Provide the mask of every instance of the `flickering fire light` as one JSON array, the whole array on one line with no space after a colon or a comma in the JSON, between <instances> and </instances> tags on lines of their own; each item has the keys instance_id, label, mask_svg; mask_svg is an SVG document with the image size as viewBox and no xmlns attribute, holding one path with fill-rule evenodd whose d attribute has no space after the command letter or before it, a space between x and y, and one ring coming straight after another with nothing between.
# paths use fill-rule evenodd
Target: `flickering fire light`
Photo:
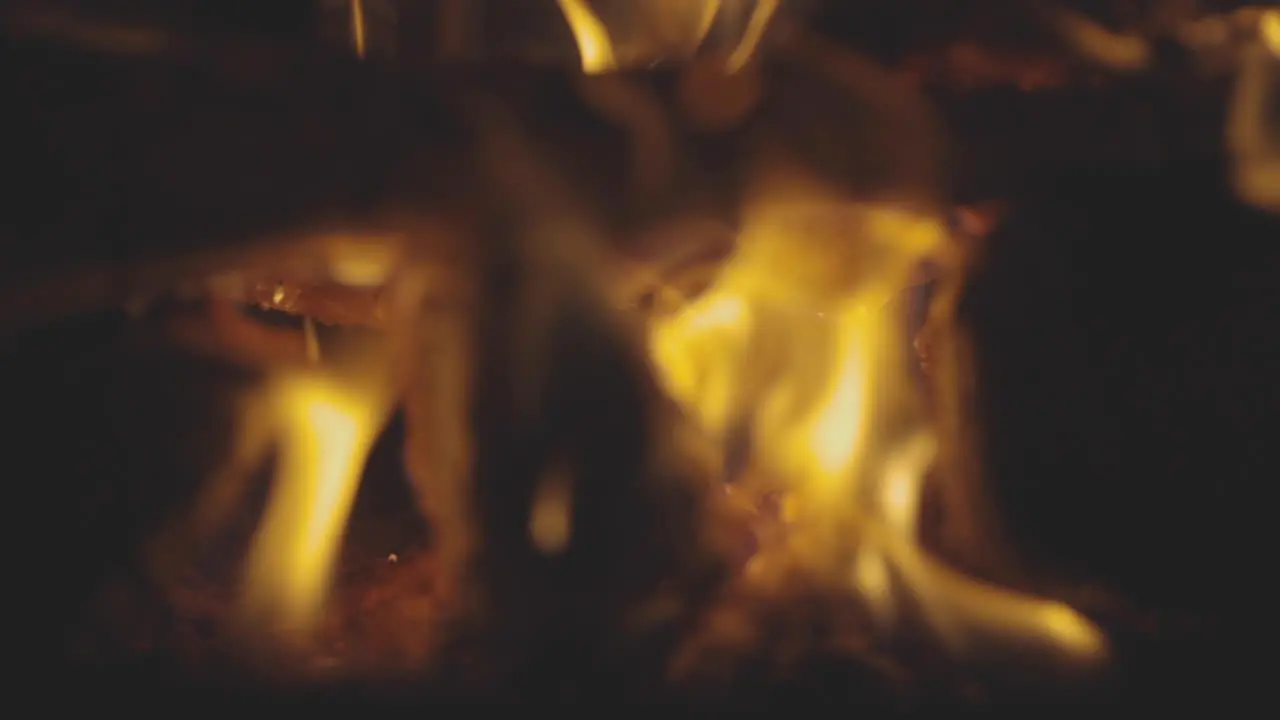
<instances>
[{"instance_id":1,"label":"flickering fire light","mask_svg":"<svg viewBox=\"0 0 1280 720\"><path fill-rule=\"evenodd\" d=\"M938 410L929 408L912 371L911 339L897 304L924 263L958 287L979 264L997 215L966 225L962 244L944 221L950 203L936 176L935 129L909 78L866 63L822 41L797 42L785 2L705 2L663 20L655 61L688 60L713 87L732 82L732 110L708 125L696 122L687 82L672 99L628 75L646 47L587 1L557 0L584 78L573 79L580 104L604 115L631 142L627 190L604 189L606 211L578 201L582 191L560 177L564 146L543 154L520 113L484 100L450 107L474 132L468 168L456 170L466 208L432 211L430 241L380 227L317 233L267 252L192 262L201 278L190 294L134 313L147 341L227 363L253 376L252 387L228 399L232 444L189 509L164 526L144 572L178 614L209 616L232 661L297 667L279 675L308 682L405 674L438 687L538 686L531 697L565 674L566 693L622 675L621 692L704 684L761 660L783 676L815 654L873 666L872 657L902 653L981 679L1024 670L1045 678L1095 679L1115 661L1113 637L1072 601L977 577L939 559L925 543L930 472L970 458L954 437L968 361L959 328L928 351L930 381L951 384ZM1280 13L1266 11L1242 61L1227 130L1239 196L1263 209L1274 204L1274 126L1267 106L1280 56ZM342 554L353 533L362 483L390 417L402 405L408 420L399 505L427 526L412 543L383 543L365 559L377 568L355 581ZM817 80L852 97L813 105L816 114L854 107L834 149L855 159L821 157L820 133L771 128L727 154L685 137L721 133L732 140L810 112L765 82L773 50ZM686 157L736 154L734 223L630 220L668 202ZM203 562L195 548L234 524L235 509L254 516L243 557L226 611L196 610L184 576ZM1135 75L1155 61L1147 44L1066 15L1057 29L1103 67ZM372 76L381 71L364 1L347 3L351 51ZM727 24L740 30L734 42L701 57L697 49ZM271 476L260 517L250 508L254 475ZM663 242L691 245L700 231L716 252L661 248ZM142 603L113 584L103 605ZM626 247L630 234L657 236L654 247ZM388 177L413 176L422 169L407 161ZM986 517L950 506L971 527ZM850 162L851 181L825 167ZM111 290L85 283L87 296Z\"/></svg>"}]
</instances>

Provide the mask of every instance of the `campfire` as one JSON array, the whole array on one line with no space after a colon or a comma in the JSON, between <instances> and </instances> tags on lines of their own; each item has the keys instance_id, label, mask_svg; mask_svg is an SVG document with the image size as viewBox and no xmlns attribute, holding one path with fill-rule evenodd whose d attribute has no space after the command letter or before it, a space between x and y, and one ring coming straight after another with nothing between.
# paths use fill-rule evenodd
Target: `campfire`
<instances>
[{"instance_id":1,"label":"campfire","mask_svg":"<svg viewBox=\"0 0 1280 720\"><path fill-rule=\"evenodd\" d=\"M945 10L945 4L760 0L549 0L503 14L493 3L344 0L217 17L135 3L16 3L3 17L20 132L8 139L13 175L27 180L0 211L9 245L0 326L19 456L36 489L23 505L69 544L17 583L43 600L40 651L68 681L118 690L162 683L265 695L449 701L700 701L741 708L814 697L903 708L933 704L1137 697L1179 679L1151 657L1177 645L1181 617L1203 644L1220 617L1201 600L1174 597L1153 546L1201 552L1177 527L1217 534L1218 504L1168 489L1168 512L1200 515L1150 523L1151 541L1122 539L1148 490L1114 484L1151 459L1151 474L1214 470L1171 458L1203 422L1266 424L1204 409L1257 407L1239 384L1266 361L1258 345L1231 355L1237 371L1169 380L1204 404L1141 406L1160 369L1140 350L1189 333L1162 322L1108 336L1113 291L1143 271L1158 275L1137 308L1165 307L1234 349L1241 316L1266 324L1275 230L1280 13L1168 1L1123 18L1058 2ZM1167 273L1111 257L1110 238L1194 231L1229 235L1220 261L1161 246L1133 252L1169 262ZM1123 451L1106 449L1154 417L1170 417L1168 434ZM1191 273L1223 303L1178 301ZM1125 352L1143 369L1116 380ZM1136 565L1154 580L1124 580Z\"/></svg>"}]
</instances>

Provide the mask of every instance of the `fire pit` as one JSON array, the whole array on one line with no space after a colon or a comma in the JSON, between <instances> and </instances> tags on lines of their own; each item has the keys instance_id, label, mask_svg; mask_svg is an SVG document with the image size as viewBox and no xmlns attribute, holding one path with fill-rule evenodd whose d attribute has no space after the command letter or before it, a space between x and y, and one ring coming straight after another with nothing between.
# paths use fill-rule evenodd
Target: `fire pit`
<instances>
[{"instance_id":1,"label":"fire pit","mask_svg":"<svg viewBox=\"0 0 1280 720\"><path fill-rule=\"evenodd\" d=\"M699 702L750 709L812 700L924 710L938 703L1151 699L1170 682L1209 692L1219 681L1193 659L1227 651L1220 603L1178 582L1184 563L1215 563L1228 527L1224 496L1196 481L1217 471L1247 479L1272 470L1258 383L1274 354L1259 332L1275 319L1276 246L1267 93L1280 63L1280 16L1246 8L1225 15L1171 8L1125 23L1064 4L943 17L940 37L924 37L887 7L765 2L551 2L520 17L521 32L466 3L298 3L291 21L223 17L233 28L145 6L19 3L3 17L22 132L5 141L26 189L0 209L13 249L0 302L0 347L14 427L10 449L30 477L13 505L62 546L20 551L35 668L67 686L131 704L160 683L224 699L305 698L328 702ZM1132 262L1114 244L1145 236L1188 239L1187 248L1134 249ZM1169 518L1144 521L1151 539L1125 537L1135 518L1158 505ZM1217 233L1228 251L1203 257L1197 236ZM912 307L925 267L932 282L926 313ZM875 22L897 34L867 39L847 26ZM1013 27L1036 30L1032 45L1004 43ZM1147 475L1168 478L1153 502Z\"/></svg>"}]
</instances>

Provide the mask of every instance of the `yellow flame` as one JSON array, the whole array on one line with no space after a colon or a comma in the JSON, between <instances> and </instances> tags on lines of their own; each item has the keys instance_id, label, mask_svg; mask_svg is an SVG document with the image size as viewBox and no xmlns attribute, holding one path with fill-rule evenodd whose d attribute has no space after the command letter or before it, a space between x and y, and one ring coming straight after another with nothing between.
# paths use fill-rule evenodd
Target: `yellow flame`
<instances>
[{"instance_id":1,"label":"yellow flame","mask_svg":"<svg viewBox=\"0 0 1280 720\"><path fill-rule=\"evenodd\" d=\"M679 400L684 401L709 431L718 434L724 432L730 419L740 373L727 362L735 356L729 348L743 348L752 327L751 320L745 300L738 296L716 293L691 306L668 322L655 325L652 331L650 347L656 363L671 394Z\"/></svg>"},{"instance_id":2,"label":"yellow flame","mask_svg":"<svg viewBox=\"0 0 1280 720\"><path fill-rule=\"evenodd\" d=\"M303 318L302 326L304 338L305 352L307 360L313 364L321 362L321 348L315 322L314 319L308 316Z\"/></svg>"},{"instance_id":3,"label":"yellow flame","mask_svg":"<svg viewBox=\"0 0 1280 720\"><path fill-rule=\"evenodd\" d=\"M878 515L898 537L911 538L916 535L922 476L936 451L936 443L932 433L922 433L902 447L886 461L879 495L881 506Z\"/></svg>"},{"instance_id":4,"label":"yellow flame","mask_svg":"<svg viewBox=\"0 0 1280 720\"><path fill-rule=\"evenodd\" d=\"M990 585L965 576L927 555L916 543L919 501L924 473L937 451L933 436L924 433L906 443L885 462L880 487L881 507L872 536L901 574L907 590L918 600L932 627L953 652L972 652L979 645L1040 643L1054 657L1078 666L1104 657L1107 644L1103 635L1090 621L1065 604Z\"/></svg>"},{"instance_id":5,"label":"yellow flame","mask_svg":"<svg viewBox=\"0 0 1280 720\"><path fill-rule=\"evenodd\" d=\"M1280 58L1280 10L1273 9L1265 11L1260 20L1259 27L1260 36L1264 45L1274 55Z\"/></svg>"},{"instance_id":6,"label":"yellow flame","mask_svg":"<svg viewBox=\"0 0 1280 720\"><path fill-rule=\"evenodd\" d=\"M1272 211L1280 210L1280 140L1270 116L1270 105L1280 54L1280 11L1268 10L1260 17L1258 30L1260 43L1242 53L1227 123L1227 140L1234 157L1234 182L1237 193L1247 202Z\"/></svg>"},{"instance_id":7,"label":"yellow flame","mask_svg":"<svg viewBox=\"0 0 1280 720\"><path fill-rule=\"evenodd\" d=\"M544 479L535 494L529 525L530 536L536 548L547 555L554 555L562 552L568 547L572 530L572 495L570 478L562 472L556 471Z\"/></svg>"},{"instance_id":8,"label":"yellow flame","mask_svg":"<svg viewBox=\"0 0 1280 720\"><path fill-rule=\"evenodd\" d=\"M702 6L702 11L697 24L697 29L695 38L695 47L703 42L709 33L719 13L721 5L721 0L706 0Z\"/></svg>"},{"instance_id":9,"label":"yellow flame","mask_svg":"<svg viewBox=\"0 0 1280 720\"><path fill-rule=\"evenodd\" d=\"M835 480L848 475L852 470L865 409L864 386L869 377L865 356L868 347L871 343L870 330L865 315L859 307L841 312L837 331L838 355L834 381L825 400L814 417L809 435L808 454L817 461L816 469L820 475Z\"/></svg>"},{"instance_id":10,"label":"yellow flame","mask_svg":"<svg viewBox=\"0 0 1280 720\"><path fill-rule=\"evenodd\" d=\"M314 629L324 605L337 552L355 496L366 456L376 437L384 413L382 400L377 393L349 386L332 377L316 373L295 372L278 379L269 396L279 431L279 463L271 496L248 559L244 604L254 621L265 623L274 631L303 636Z\"/></svg>"},{"instance_id":11,"label":"yellow flame","mask_svg":"<svg viewBox=\"0 0 1280 720\"><path fill-rule=\"evenodd\" d=\"M324 246L329 273L338 283L358 287L381 287L386 285L400 256L398 244L392 238L335 236L328 239Z\"/></svg>"},{"instance_id":12,"label":"yellow flame","mask_svg":"<svg viewBox=\"0 0 1280 720\"><path fill-rule=\"evenodd\" d=\"M729 296L712 297L710 302L702 306L698 312L689 315L689 325L688 330L694 333L711 331L718 328L729 329L743 327L748 318L746 304L742 299Z\"/></svg>"},{"instance_id":13,"label":"yellow flame","mask_svg":"<svg viewBox=\"0 0 1280 720\"><path fill-rule=\"evenodd\" d=\"M616 62L608 30L587 4L585 0L556 0L572 32L579 51L583 72L587 74L600 74L616 69Z\"/></svg>"},{"instance_id":14,"label":"yellow flame","mask_svg":"<svg viewBox=\"0 0 1280 720\"><path fill-rule=\"evenodd\" d=\"M1065 605L980 583L930 558L916 541L921 485L937 446L925 418L912 418L906 366L892 349L906 343L886 307L894 292L905 288L912 263L939 249L945 234L937 219L886 206L843 207L841 202L815 201L803 206L787 202L750 218L738 248L709 290L673 315L654 319L650 337L652 357L667 391L714 435L739 422L752 428L754 465L787 484L786 516L795 525L779 552L817 574L861 592L882 624L895 622L898 591L917 600L934 632L960 654L991 646L1041 645L1054 659L1091 660L1104 654L1103 636L1089 621ZM920 430L907 437L873 430L871 418L903 417ZM778 577L763 570L770 562L762 556L752 563L756 582Z\"/></svg>"},{"instance_id":15,"label":"yellow flame","mask_svg":"<svg viewBox=\"0 0 1280 720\"><path fill-rule=\"evenodd\" d=\"M931 627L951 651L962 654L975 652L982 647L1031 643L1041 645L1046 653L1071 665L1087 665L1105 657L1107 649L1106 637L1086 618L1064 603L1030 596L976 581L937 561L903 538L895 536L883 539L895 567L902 573L905 583L920 604Z\"/></svg>"},{"instance_id":16,"label":"yellow flame","mask_svg":"<svg viewBox=\"0 0 1280 720\"><path fill-rule=\"evenodd\" d=\"M940 224L888 207L863 206L850 213L838 203L815 202L798 211L795 203L781 203L755 219L712 287L675 315L653 321L650 349L665 387L714 436L722 437L731 426L750 428L757 462L769 477L782 478L790 494L788 511L799 526L794 539L799 560L829 569L852 560L833 548L854 535L851 503L863 460L868 419L875 409L871 381L882 376L889 383L895 378L882 372L889 327L883 317L885 277L901 274L905 283L907 265L900 258L915 256L929 248L923 238L941 238ZM809 229L823 227L816 237Z\"/></svg>"},{"instance_id":17,"label":"yellow flame","mask_svg":"<svg viewBox=\"0 0 1280 720\"><path fill-rule=\"evenodd\" d=\"M736 73L744 67L754 54L772 18L779 6L781 0L759 0L753 9L745 33L727 61L727 68L730 73Z\"/></svg>"},{"instance_id":18,"label":"yellow flame","mask_svg":"<svg viewBox=\"0 0 1280 720\"><path fill-rule=\"evenodd\" d=\"M892 603L892 580L888 564L883 553L872 545L868 544L860 548L854 568L854 582L859 591L869 601L872 610L883 625L887 625L893 622L895 613Z\"/></svg>"},{"instance_id":19,"label":"yellow flame","mask_svg":"<svg viewBox=\"0 0 1280 720\"><path fill-rule=\"evenodd\" d=\"M366 31L365 16L363 0L350 0L350 20L352 40L357 56L362 59L366 57Z\"/></svg>"}]
</instances>

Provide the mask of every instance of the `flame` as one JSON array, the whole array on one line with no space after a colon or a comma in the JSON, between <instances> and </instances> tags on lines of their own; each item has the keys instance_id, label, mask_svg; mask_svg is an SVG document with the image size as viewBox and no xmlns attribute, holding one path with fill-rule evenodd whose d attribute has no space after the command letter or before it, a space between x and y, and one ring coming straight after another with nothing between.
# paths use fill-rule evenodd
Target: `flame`
<instances>
[{"instance_id":1,"label":"flame","mask_svg":"<svg viewBox=\"0 0 1280 720\"><path fill-rule=\"evenodd\" d=\"M573 34L581 57L582 71L586 74L600 74L614 70L617 66L610 37L606 27L591 9L585 0L556 0Z\"/></svg>"},{"instance_id":2,"label":"flame","mask_svg":"<svg viewBox=\"0 0 1280 720\"><path fill-rule=\"evenodd\" d=\"M747 27L739 43L729 57L727 64L728 71L732 74L741 70L754 54L768 26L780 4L780 0L759 0L753 8Z\"/></svg>"},{"instance_id":3,"label":"flame","mask_svg":"<svg viewBox=\"0 0 1280 720\"><path fill-rule=\"evenodd\" d=\"M704 427L720 437L726 432L732 410L734 387L740 383L736 366L724 362L709 373L705 360L724 354L730 357L745 352L745 345L751 330L751 320L745 298L729 293L716 293L690 306L667 322L655 325L651 337L651 351L669 391L674 397L687 400L693 412L698 415Z\"/></svg>"},{"instance_id":4,"label":"flame","mask_svg":"<svg viewBox=\"0 0 1280 720\"><path fill-rule=\"evenodd\" d=\"M1259 33L1265 47L1276 57L1280 57L1280 10L1271 9L1263 13L1259 23Z\"/></svg>"},{"instance_id":5,"label":"flame","mask_svg":"<svg viewBox=\"0 0 1280 720\"><path fill-rule=\"evenodd\" d=\"M557 469L544 478L540 484L533 501L529 525L530 536L536 548L547 555L555 555L561 553L568 547L572 530L572 486L569 478L561 469Z\"/></svg>"},{"instance_id":6,"label":"flame","mask_svg":"<svg viewBox=\"0 0 1280 720\"><path fill-rule=\"evenodd\" d=\"M1053 16L1057 29L1065 40L1084 56L1106 67L1120 71L1138 71L1150 66L1152 49L1143 38L1113 32L1085 16L1063 9L1058 9Z\"/></svg>"},{"instance_id":7,"label":"flame","mask_svg":"<svg viewBox=\"0 0 1280 720\"><path fill-rule=\"evenodd\" d=\"M355 237L336 235L325 239L322 245L327 261L327 269L334 280L345 285L368 288L385 287L400 257L400 248L394 238L378 237Z\"/></svg>"},{"instance_id":8,"label":"flame","mask_svg":"<svg viewBox=\"0 0 1280 720\"><path fill-rule=\"evenodd\" d=\"M800 450L802 454L812 457L816 461L815 475L835 481L852 471L865 409L865 384L869 376L865 369L863 351L871 342L870 329L859 307L851 312L841 312L839 322L844 326L836 329L838 342L835 374L825 400L818 410L807 434L807 447Z\"/></svg>"},{"instance_id":9,"label":"flame","mask_svg":"<svg viewBox=\"0 0 1280 720\"><path fill-rule=\"evenodd\" d=\"M748 426L766 474L788 479L793 511L801 527L796 543L826 547L846 532L852 509L843 499L856 495L855 480L862 471L869 417L877 408L871 381L881 375L890 334L881 309L888 297L881 276L906 276L910 259L941 237L941 225L890 207L857 207L851 220L867 234L862 239L842 236L851 218L842 209L824 216L832 206L818 203L799 212L791 204L757 218L715 283L704 295L670 318L656 320L651 332L652 353L665 387L712 435L723 438L732 426ZM822 218L826 235L806 237L787 228L810 227L815 217ZM803 559L826 564L828 552L802 552ZM838 268L842 251L849 267ZM853 244L852 248L841 249L832 242Z\"/></svg>"},{"instance_id":10,"label":"flame","mask_svg":"<svg viewBox=\"0 0 1280 720\"><path fill-rule=\"evenodd\" d=\"M1268 10L1260 18L1258 28L1259 43L1242 54L1227 123L1227 141L1234 157L1235 189L1244 201L1266 209L1280 210L1280 139L1271 110L1280 74L1280 11Z\"/></svg>"},{"instance_id":11,"label":"flame","mask_svg":"<svg viewBox=\"0 0 1280 720\"><path fill-rule=\"evenodd\" d=\"M325 602L337 554L367 455L375 440L386 410L385 398L363 384L346 382L332 373L298 370L280 376L269 389L267 403L277 426L280 457L272 493L249 556L242 602L252 620L288 637L303 638L316 627Z\"/></svg>"},{"instance_id":12,"label":"flame","mask_svg":"<svg viewBox=\"0 0 1280 720\"><path fill-rule=\"evenodd\" d=\"M358 57L362 59L366 57L366 33L365 16L363 0L350 0L350 19L352 42Z\"/></svg>"},{"instance_id":13,"label":"flame","mask_svg":"<svg viewBox=\"0 0 1280 720\"><path fill-rule=\"evenodd\" d=\"M1045 647L1052 658L1088 662L1104 655L1105 640L1092 624L1068 606L980 583L932 559L916 543L921 485L937 448L931 426L915 412L904 362L895 349L906 344L887 306L894 293L908 285L911 266L928 254L940 251L945 232L937 219L887 205L843 205L838 202L770 208L749 217L738 248L709 290L672 316L652 320L651 353L664 388L712 435L723 439L730 428L748 426L753 440L753 462L768 477L785 483L787 517L794 524L780 547L753 559L749 579L764 583L781 576L759 568L791 563L864 596L877 621L888 630L899 616L897 601L911 597L943 644L960 654L992 646ZM886 419L915 430L904 434L882 428Z\"/></svg>"},{"instance_id":14,"label":"flame","mask_svg":"<svg viewBox=\"0 0 1280 720\"><path fill-rule=\"evenodd\" d=\"M315 322L313 318L309 317L305 317L302 323L304 339L304 347L307 360L313 364L321 362L321 348Z\"/></svg>"},{"instance_id":15,"label":"flame","mask_svg":"<svg viewBox=\"0 0 1280 720\"><path fill-rule=\"evenodd\" d=\"M697 23L695 35L695 41L694 46L702 43L710 32L715 22L720 10L722 0L706 0L702 5L702 11Z\"/></svg>"},{"instance_id":16,"label":"flame","mask_svg":"<svg viewBox=\"0 0 1280 720\"><path fill-rule=\"evenodd\" d=\"M924 432L905 444L885 463L880 491L880 509L869 531L903 578L905 584L924 611L931 626L954 653L973 653L978 645L990 644L993 639L1010 646L1037 644L1048 647L1053 656L1084 665L1105 655L1106 639L1094 625L1066 604L1024 595L973 580L930 557L915 542L922 477L936 450L932 435Z\"/></svg>"}]
</instances>

